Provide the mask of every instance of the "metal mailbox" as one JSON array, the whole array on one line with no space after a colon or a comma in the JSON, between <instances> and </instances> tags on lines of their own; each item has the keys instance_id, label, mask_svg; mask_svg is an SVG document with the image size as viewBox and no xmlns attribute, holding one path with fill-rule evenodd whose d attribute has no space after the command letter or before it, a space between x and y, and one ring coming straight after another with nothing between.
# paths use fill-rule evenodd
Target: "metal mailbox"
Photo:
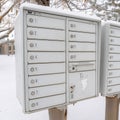
<instances>
[{"instance_id":1,"label":"metal mailbox","mask_svg":"<svg viewBox=\"0 0 120 120\"><path fill-rule=\"evenodd\" d=\"M29 113L34 112L38 110L47 109L72 104L78 101L98 96L99 90L100 51L101 21L97 18L87 17L74 14L70 12L66 13L63 11L59 11L47 7L43 7L35 5L31 5L24 3L21 8L20 13L16 21L15 33L16 39L16 63L17 95L19 100L22 105L24 112ZM117 47L115 51L119 50Z\"/></svg>"},{"instance_id":2,"label":"metal mailbox","mask_svg":"<svg viewBox=\"0 0 120 120\"><path fill-rule=\"evenodd\" d=\"M107 96L114 95L120 93L120 24L116 22L112 22L108 21L109 22L103 22L102 25L102 42L101 47L102 45L101 54L101 76L100 74L101 78L101 82L100 86L101 85L100 89L103 96Z\"/></svg>"}]
</instances>

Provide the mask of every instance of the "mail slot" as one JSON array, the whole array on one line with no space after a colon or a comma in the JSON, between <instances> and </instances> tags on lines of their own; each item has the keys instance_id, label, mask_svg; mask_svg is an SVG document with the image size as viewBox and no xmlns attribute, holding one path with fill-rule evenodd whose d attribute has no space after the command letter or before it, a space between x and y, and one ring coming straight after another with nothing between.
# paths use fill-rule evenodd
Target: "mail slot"
<instances>
[{"instance_id":1,"label":"mail slot","mask_svg":"<svg viewBox=\"0 0 120 120\"><path fill-rule=\"evenodd\" d=\"M69 72L75 72L88 70L92 70L96 69L95 66L95 62L80 62L78 63L69 63Z\"/></svg>"},{"instance_id":2,"label":"mail slot","mask_svg":"<svg viewBox=\"0 0 120 120\"><path fill-rule=\"evenodd\" d=\"M46 40L48 41L42 40L28 40L27 45L29 51L65 51L65 42L63 41L50 41Z\"/></svg>"},{"instance_id":3,"label":"mail slot","mask_svg":"<svg viewBox=\"0 0 120 120\"><path fill-rule=\"evenodd\" d=\"M28 55L28 63L45 63L48 62L46 63L53 62L65 62L65 53L63 52L29 52Z\"/></svg>"},{"instance_id":4,"label":"mail slot","mask_svg":"<svg viewBox=\"0 0 120 120\"><path fill-rule=\"evenodd\" d=\"M65 94L62 94L60 95L47 97L38 99L30 100L29 103L29 107L30 111L37 110L49 107L54 107L52 106L58 105L65 104Z\"/></svg>"},{"instance_id":5,"label":"mail slot","mask_svg":"<svg viewBox=\"0 0 120 120\"><path fill-rule=\"evenodd\" d=\"M69 21L69 30L74 31L79 31L86 32L95 33L95 24L89 22L89 23L86 21L87 22L83 21L78 21L80 22L73 21Z\"/></svg>"},{"instance_id":6,"label":"mail slot","mask_svg":"<svg viewBox=\"0 0 120 120\"><path fill-rule=\"evenodd\" d=\"M72 61L88 61L95 60L95 53L91 53L83 52L79 53L73 52L71 53L69 53L69 59L70 63Z\"/></svg>"},{"instance_id":7,"label":"mail slot","mask_svg":"<svg viewBox=\"0 0 120 120\"><path fill-rule=\"evenodd\" d=\"M44 39L49 40L47 39L52 40L65 40L65 32L61 30L46 29L40 28L36 28L28 27L27 30L27 37L33 39L33 38L36 39L42 39L42 40Z\"/></svg>"},{"instance_id":8,"label":"mail slot","mask_svg":"<svg viewBox=\"0 0 120 120\"><path fill-rule=\"evenodd\" d=\"M44 86L58 84L65 83L65 74L50 74L52 75L47 75L33 76L29 76L28 79L29 87L33 87Z\"/></svg>"},{"instance_id":9,"label":"mail slot","mask_svg":"<svg viewBox=\"0 0 120 120\"><path fill-rule=\"evenodd\" d=\"M30 99L44 97L54 95L60 94L64 94L65 92L65 84L61 84L59 85L45 86L44 87L32 88L29 89L29 97Z\"/></svg>"},{"instance_id":10,"label":"mail slot","mask_svg":"<svg viewBox=\"0 0 120 120\"><path fill-rule=\"evenodd\" d=\"M50 17L46 16L48 17L42 16L28 15L27 16L27 25L29 26L38 27L47 28L62 29L64 30L65 28L65 21L61 16L61 20L60 17L58 20L56 15L56 17L54 16L55 17L52 16Z\"/></svg>"},{"instance_id":11,"label":"mail slot","mask_svg":"<svg viewBox=\"0 0 120 120\"><path fill-rule=\"evenodd\" d=\"M110 37L109 40L109 44L114 45L120 45L120 38L116 37Z\"/></svg>"},{"instance_id":12,"label":"mail slot","mask_svg":"<svg viewBox=\"0 0 120 120\"><path fill-rule=\"evenodd\" d=\"M120 37L120 33L119 35L120 31L120 28L115 27L117 28L112 28L111 26L110 32L110 36L113 36Z\"/></svg>"},{"instance_id":13,"label":"mail slot","mask_svg":"<svg viewBox=\"0 0 120 120\"><path fill-rule=\"evenodd\" d=\"M96 42L95 38L95 34L88 33L76 32L69 32L69 41L73 41L86 42Z\"/></svg>"},{"instance_id":14,"label":"mail slot","mask_svg":"<svg viewBox=\"0 0 120 120\"><path fill-rule=\"evenodd\" d=\"M82 43L70 42L69 45L69 51L94 51L95 53L95 43Z\"/></svg>"},{"instance_id":15,"label":"mail slot","mask_svg":"<svg viewBox=\"0 0 120 120\"><path fill-rule=\"evenodd\" d=\"M28 65L28 74L31 75L47 74L50 74L55 73L53 74L58 73L64 73L65 71L65 63L51 63L49 64L32 64Z\"/></svg>"}]
</instances>

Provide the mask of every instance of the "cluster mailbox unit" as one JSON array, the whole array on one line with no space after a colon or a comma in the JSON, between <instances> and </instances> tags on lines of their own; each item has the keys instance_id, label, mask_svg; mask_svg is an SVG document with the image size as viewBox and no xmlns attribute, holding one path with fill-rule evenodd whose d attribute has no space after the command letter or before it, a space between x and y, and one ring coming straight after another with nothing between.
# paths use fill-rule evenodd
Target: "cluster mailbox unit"
<instances>
[{"instance_id":1,"label":"cluster mailbox unit","mask_svg":"<svg viewBox=\"0 0 120 120\"><path fill-rule=\"evenodd\" d=\"M76 102L83 99L87 99L93 97L98 96L99 91L100 55L100 29L101 23L98 18L85 17L79 16L79 14L70 13L58 11L54 9L49 8L35 5L28 4L24 4L21 8L20 13L16 21L15 35L16 37L16 63L17 85L17 95L23 108L24 112L33 112L37 110L47 109L67 105Z\"/></svg>"},{"instance_id":2,"label":"cluster mailbox unit","mask_svg":"<svg viewBox=\"0 0 120 120\"><path fill-rule=\"evenodd\" d=\"M117 22L112 22L108 21L106 22L102 22L102 39L101 46L102 44L101 55L101 92L103 96L109 96L120 93L120 24Z\"/></svg>"}]
</instances>

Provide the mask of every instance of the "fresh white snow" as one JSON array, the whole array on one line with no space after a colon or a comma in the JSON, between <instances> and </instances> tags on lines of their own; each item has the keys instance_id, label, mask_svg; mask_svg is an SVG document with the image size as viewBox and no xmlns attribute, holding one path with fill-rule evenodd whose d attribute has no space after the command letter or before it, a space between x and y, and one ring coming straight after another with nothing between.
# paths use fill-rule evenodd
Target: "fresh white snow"
<instances>
[{"instance_id":1,"label":"fresh white snow","mask_svg":"<svg viewBox=\"0 0 120 120\"><path fill-rule=\"evenodd\" d=\"M35 113L29 114L24 114L22 111L22 109L16 97L16 87L15 70L15 56L0 55L0 120L49 120L48 111L46 110ZM104 120L105 116L105 101L104 97L99 97L95 98L82 101L79 102L74 105L72 105L68 106L68 120Z\"/></svg>"}]
</instances>

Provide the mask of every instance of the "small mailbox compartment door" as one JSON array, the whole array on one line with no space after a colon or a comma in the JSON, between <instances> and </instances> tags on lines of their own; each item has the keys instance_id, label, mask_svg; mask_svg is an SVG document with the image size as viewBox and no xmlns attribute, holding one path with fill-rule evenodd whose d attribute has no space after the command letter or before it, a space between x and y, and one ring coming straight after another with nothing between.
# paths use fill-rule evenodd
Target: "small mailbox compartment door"
<instances>
[{"instance_id":1,"label":"small mailbox compartment door","mask_svg":"<svg viewBox=\"0 0 120 120\"><path fill-rule=\"evenodd\" d=\"M120 45L120 38L116 37L110 37L109 40L109 44L114 45Z\"/></svg>"},{"instance_id":2,"label":"small mailbox compartment door","mask_svg":"<svg viewBox=\"0 0 120 120\"><path fill-rule=\"evenodd\" d=\"M70 80L69 85L69 100L70 102L79 101L79 100L95 96L96 93L95 88L96 84L95 79L95 71L87 71L83 72L71 73L69 75L69 82Z\"/></svg>"},{"instance_id":3,"label":"small mailbox compartment door","mask_svg":"<svg viewBox=\"0 0 120 120\"><path fill-rule=\"evenodd\" d=\"M111 28L110 30L110 34L111 36L120 37L120 29L116 28Z\"/></svg>"}]
</instances>

